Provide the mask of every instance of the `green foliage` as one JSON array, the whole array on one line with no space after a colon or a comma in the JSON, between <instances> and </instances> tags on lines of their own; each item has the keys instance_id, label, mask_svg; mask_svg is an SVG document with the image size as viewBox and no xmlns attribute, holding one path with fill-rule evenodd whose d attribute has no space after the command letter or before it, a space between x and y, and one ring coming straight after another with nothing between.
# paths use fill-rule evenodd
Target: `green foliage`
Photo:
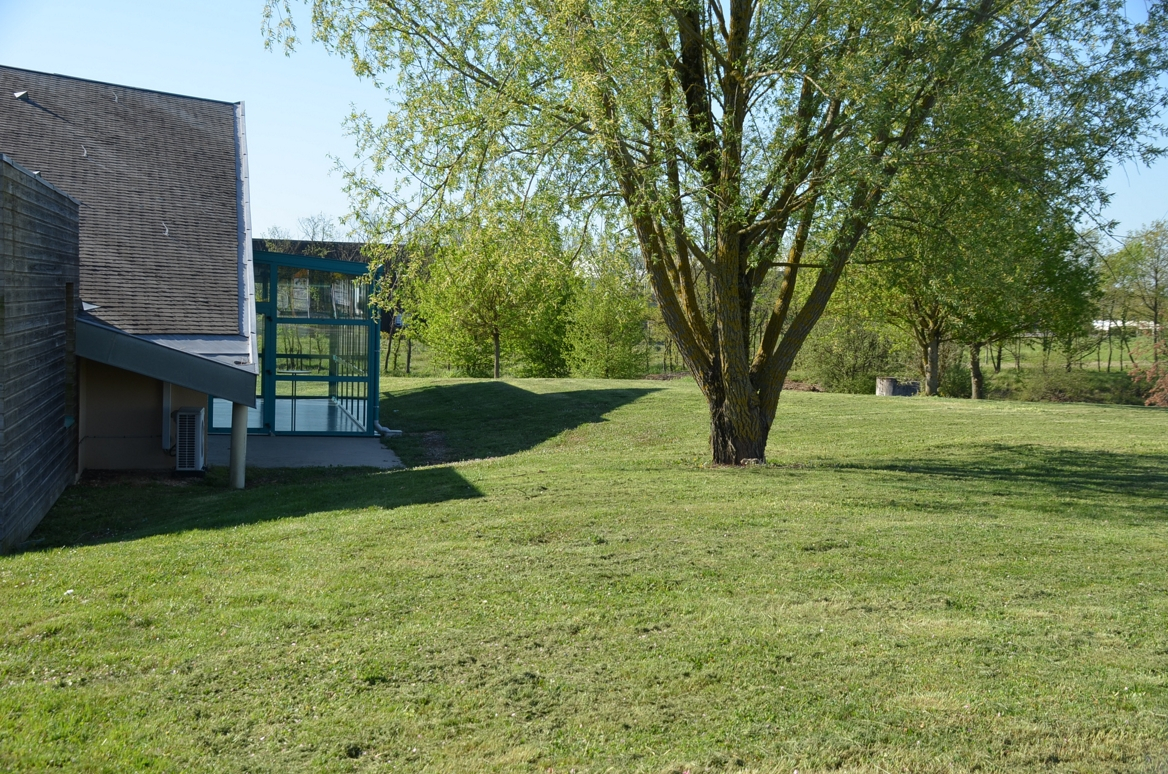
<instances>
[{"instance_id":1,"label":"green foliage","mask_svg":"<svg viewBox=\"0 0 1168 774\"><path fill-rule=\"evenodd\" d=\"M971 373L969 367L963 363L952 363L941 371L940 385L938 393L941 397L960 398L970 398L972 391Z\"/></svg>"},{"instance_id":2,"label":"green foliage","mask_svg":"<svg viewBox=\"0 0 1168 774\"><path fill-rule=\"evenodd\" d=\"M1140 380L1153 384L1161 383L1163 377L1159 363L1163 353L1163 321L1168 311L1168 221L1158 220L1130 235L1123 247L1103 259L1108 281L1103 289L1104 307L1110 314L1108 318L1124 323L1133 318L1144 322L1151 333L1151 346L1154 365L1152 370L1139 375ZM1149 399L1153 401L1168 401L1163 388L1154 389ZM1121 347L1129 345L1129 336L1122 326L1119 330ZM1121 316L1114 315L1118 307Z\"/></svg>"},{"instance_id":3,"label":"green foliage","mask_svg":"<svg viewBox=\"0 0 1168 774\"><path fill-rule=\"evenodd\" d=\"M921 352L921 368L926 395L935 385L940 395L970 395L969 384L961 389L957 373L946 379L941 346L950 341L968 345L1000 340L1024 331L1041 330L1070 358L1079 350L1095 309L1097 280L1089 252L1077 249L1071 206L1077 192L1033 181L1023 184L1021 170L1013 164L1007 168L993 166L970 175L961 166L910 172L898 179L891 202L895 217L878 227L859 253L872 263L856 267L851 283L869 314L899 326L913 336ZM1037 170L1048 165L1040 152L1026 159ZM1010 127L990 124L986 129L1009 134Z\"/></svg>"},{"instance_id":4,"label":"green foliage","mask_svg":"<svg viewBox=\"0 0 1168 774\"><path fill-rule=\"evenodd\" d=\"M537 210L525 211L504 202L492 208L473 212L416 234L412 252L426 258L416 260L392 299L410 313L420 337L450 363L458 373L478 377L498 376L504 362L516 362L525 375L564 376L567 369L564 354L564 337L571 292L572 275L568 260L562 253L557 227Z\"/></svg>"},{"instance_id":5,"label":"green foliage","mask_svg":"<svg viewBox=\"0 0 1168 774\"><path fill-rule=\"evenodd\" d=\"M822 322L809 341L801 357L801 370L807 373L812 380L827 391L860 394L874 394L876 377L898 375L903 369L903 356L900 342L888 333L877 330L854 319L838 318Z\"/></svg>"},{"instance_id":6,"label":"green foliage","mask_svg":"<svg viewBox=\"0 0 1168 774\"><path fill-rule=\"evenodd\" d=\"M366 231L385 241L502 189L523 195L537 188L560 204L558 213L570 229L632 231L671 336L709 402L713 459L730 464L761 457L787 373L866 234L890 216L909 223L891 203L898 176L942 166L948 175L974 180L988 166L1018 169L1018 179L1063 205L1067 187L1076 203L1091 204L1114 158L1152 157L1164 88L1166 18L1159 3L1140 22L1128 15L1122 0L912 2L647 2L640 0L441 2L311 0L313 37L391 94L386 120L361 114L349 122L362 161L347 172L347 186ZM290 0L265 0L264 22L269 44L297 42ZM767 310L763 336L752 336L752 307L771 273L782 274L786 289ZM908 212L918 222L932 213ZM800 271L815 281L800 285Z\"/></svg>"},{"instance_id":7,"label":"green foliage","mask_svg":"<svg viewBox=\"0 0 1168 774\"><path fill-rule=\"evenodd\" d=\"M566 378L570 372L568 357L569 353L568 326L576 303L573 282L565 281L554 295L546 300L536 311L529 325L515 344L517 362L514 369L517 376L539 378Z\"/></svg>"},{"instance_id":8,"label":"green foliage","mask_svg":"<svg viewBox=\"0 0 1168 774\"><path fill-rule=\"evenodd\" d=\"M625 379L638 378L645 375L650 311L644 285L625 253L604 250L584 263L584 273L579 282L568 330L569 359L573 376Z\"/></svg>"},{"instance_id":9,"label":"green foliage","mask_svg":"<svg viewBox=\"0 0 1168 774\"><path fill-rule=\"evenodd\" d=\"M1145 390L1125 372L1110 373L1081 369L1066 370L1059 368L1045 371L1033 370L1020 374L1001 375L993 381L992 395L1027 401L1093 403L1141 405Z\"/></svg>"},{"instance_id":10,"label":"green foliage","mask_svg":"<svg viewBox=\"0 0 1168 774\"><path fill-rule=\"evenodd\" d=\"M551 378L567 377L570 372L568 360L569 352L568 329L572 312L575 307L578 282L570 269L567 257L559 257L552 268L553 280L545 285L545 295L533 301L530 315L515 342L515 374L520 377ZM542 267L543 272L549 267Z\"/></svg>"}]
</instances>

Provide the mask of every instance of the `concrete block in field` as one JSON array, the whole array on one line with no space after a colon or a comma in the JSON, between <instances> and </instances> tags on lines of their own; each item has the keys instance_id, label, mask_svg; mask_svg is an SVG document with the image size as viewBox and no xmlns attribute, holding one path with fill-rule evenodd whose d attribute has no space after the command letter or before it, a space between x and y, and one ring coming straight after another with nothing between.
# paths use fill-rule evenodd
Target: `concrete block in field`
<instances>
[{"instance_id":1,"label":"concrete block in field","mask_svg":"<svg viewBox=\"0 0 1168 774\"><path fill-rule=\"evenodd\" d=\"M919 393L920 389L919 381L913 380L900 382L897 378L891 377L878 377L876 381L876 390L875 394L879 396L913 396Z\"/></svg>"}]
</instances>

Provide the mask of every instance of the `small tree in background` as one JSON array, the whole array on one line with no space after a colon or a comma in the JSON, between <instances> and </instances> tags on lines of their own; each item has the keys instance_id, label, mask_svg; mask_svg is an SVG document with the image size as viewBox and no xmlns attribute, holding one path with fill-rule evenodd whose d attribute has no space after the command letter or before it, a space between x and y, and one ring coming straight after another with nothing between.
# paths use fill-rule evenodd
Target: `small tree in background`
<instances>
[{"instance_id":1,"label":"small tree in background","mask_svg":"<svg viewBox=\"0 0 1168 774\"><path fill-rule=\"evenodd\" d=\"M1101 270L1100 290L1101 296L1100 311L1107 327L1106 334L1108 346L1107 371L1110 372L1115 351L1115 345L1118 341L1118 366L1123 369L1125 348L1132 368L1136 365L1131 349L1129 325L1138 317L1139 300L1136 293L1135 282L1140 258L1138 243L1131 241L1116 250L1101 256Z\"/></svg>"},{"instance_id":2,"label":"small tree in background","mask_svg":"<svg viewBox=\"0 0 1168 774\"><path fill-rule=\"evenodd\" d=\"M1036 185L1031 182L1048 163L1044 156L1020 153L1014 158L1025 159L1035 170L993 165L973 172L961 166L906 174L892 192L889 216L857 252L856 283L869 311L910 333L918 344L924 395L940 394L944 368L941 348L947 341L966 346L970 354L968 370L962 369L971 383L959 393L983 398L984 382L980 368L981 349L990 342L1035 329L1046 331L1052 346L1077 340L1084 318L1089 326L1097 278L1076 249L1071 205L1074 192L1051 183ZM986 130L1011 135L1012 122L987 122ZM944 392L958 393L953 383Z\"/></svg>"},{"instance_id":3,"label":"small tree in background","mask_svg":"<svg viewBox=\"0 0 1168 774\"><path fill-rule=\"evenodd\" d=\"M574 376L608 378L637 378L644 375L646 367L647 328L650 312L644 280L639 276L627 254L613 250L601 250L583 262L583 274L576 295L569 322L567 338L571 371Z\"/></svg>"},{"instance_id":4,"label":"small tree in background","mask_svg":"<svg viewBox=\"0 0 1168 774\"><path fill-rule=\"evenodd\" d=\"M570 265L561 248L558 230L548 217L503 202L425 232L432 240L428 251L419 245L412 252L428 254L425 260L415 261L401 290L403 305L413 313L411 319L417 320L421 339L444 355L456 369L470 376L501 376L505 359L521 359L532 375L554 375L565 371L562 341L554 336L565 327L559 320L565 313L571 280Z\"/></svg>"},{"instance_id":5,"label":"small tree in background","mask_svg":"<svg viewBox=\"0 0 1168 774\"><path fill-rule=\"evenodd\" d=\"M1162 348L1161 321L1168 303L1168 222L1159 220L1133 234L1129 242L1133 242L1130 281L1132 289L1142 308L1146 321L1150 323L1152 338L1152 350L1153 362L1159 363Z\"/></svg>"},{"instance_id":6,"label":"small tree in background","mask_svg":"<svg viewBox=\"0 0 1168 774\"><path fill-rule=\"evenodd\" d=\"M559 378L568 376L570 372L569 359L568 328L575 301L576 282L565 265L565 269L556 282L549 282L547 286L549 294L534 307L520 335L515 340L513 351L517 361L516 372L520 377Z\"/></svg>"}]
</instances>

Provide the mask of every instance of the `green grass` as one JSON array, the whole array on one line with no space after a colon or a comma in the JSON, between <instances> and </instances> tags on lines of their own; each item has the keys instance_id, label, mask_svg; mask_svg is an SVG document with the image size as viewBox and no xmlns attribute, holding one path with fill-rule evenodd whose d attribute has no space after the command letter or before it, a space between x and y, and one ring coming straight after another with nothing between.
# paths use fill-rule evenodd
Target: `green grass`
<instances>
[{"instance_id":1,"label":"green grass","mask_svg":"<svg viewBox=\"0 0 1168 774\"><path fill-rule=\"evenodd\" d=\"M0 559L0 770L130 771L720 771L741 768L769 772L1164 772L1168 759L1168 411L1135 407L900 399L801 393L784 394L765 467L706 468L705 404L691 382L390 380L382 420L408 431L397 446L407 460L468 460L392 472L252 472L248 491L229 491L222 470L198 484L138 477L94 480L68 490L25 552Z\"/></svg>"}]
</instances>

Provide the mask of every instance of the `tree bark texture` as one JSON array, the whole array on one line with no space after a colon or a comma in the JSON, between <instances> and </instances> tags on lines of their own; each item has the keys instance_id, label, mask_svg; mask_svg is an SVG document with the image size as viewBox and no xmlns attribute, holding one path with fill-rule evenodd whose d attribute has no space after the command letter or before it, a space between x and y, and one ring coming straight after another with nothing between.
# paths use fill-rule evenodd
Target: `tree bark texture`
<instances>
[{"instance_id":1,"label":"tree bark texture","mask_svg":"<svg viewBox=\"0 0 1168 774\"><path fill-rule=\"evenodd\" d=\"M938 396L940 381L940 356L941 334L937 328L933 328L928 331L923 350L924 392L925 396Z\"/></svg>"},{"instance_id":2,"label":"tree bark texture","mask_svg":"<svg viewBox=\"0 0 1168 774\"><path fill-rule=\"evenodd\" d=\"M496 329L492 331L493 353L493 375L495 379L501 378L501 359L500 336L500 332Z\"/></svg>"},{"instance_id":3,"label":"tree bark texture","mask_svg":"<svg viewBox=\"0 0 1168 774\"><path fill-rule=\"evenodd\" d=\"M969 344L970 356L971 388L971 398L977 400L984 399L984 377L981 368L981 356L982 344L978 343Z\"/></svg>"}]
</instances>

